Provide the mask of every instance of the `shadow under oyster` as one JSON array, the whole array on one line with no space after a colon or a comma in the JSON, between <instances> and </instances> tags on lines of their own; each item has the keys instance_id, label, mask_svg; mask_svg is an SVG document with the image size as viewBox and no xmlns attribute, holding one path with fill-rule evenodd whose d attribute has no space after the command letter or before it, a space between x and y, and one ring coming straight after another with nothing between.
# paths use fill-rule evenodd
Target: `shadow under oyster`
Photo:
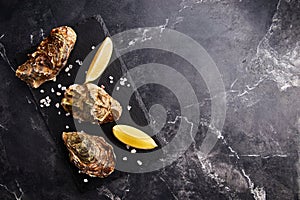
<instances>
[{"instance_id":1,"label":"shadow under oyster","mask_svg":"<svg viewBox=\"0 0 300 200\"><path fill-rule=\"evenodd\" d=\"M72 113L73 117L82 121L86 121L94 123L98 123L101 124L111 122L120 118L122 112L122 108L119 102L111 97L105 90L92 83L87 83L82 85L76 84L71 85L65 92L64 97L61 102L61 104L65 111Z\"/></svg>"},{"instance_id":2,"label":"shadow under oyster","mask_svg":"<svg viewBox=\"0 0 300 200\"><path fill-rule=\"evenodd\" d=\"M106 177L111 174L114 170L115 166L115 155L113 151L113 147L105 141L103 137L89 135L83 132L63 132L62 138L69 152L70 160L76 167L80 169L80 171L92 177L98 177L102 178Z\"/></svg>"}]
</instances>

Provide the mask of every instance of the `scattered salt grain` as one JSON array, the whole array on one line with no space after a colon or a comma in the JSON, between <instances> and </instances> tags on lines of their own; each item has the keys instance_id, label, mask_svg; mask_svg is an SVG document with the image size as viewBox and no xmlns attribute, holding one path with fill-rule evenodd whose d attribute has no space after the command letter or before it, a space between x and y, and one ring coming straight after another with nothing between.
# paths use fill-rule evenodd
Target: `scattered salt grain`
<instances>
[{"instance_id":1,"label":"scattered salt grain","mask_svg":"<svg viewBox=\"0 0 300 200\"><path fill-rule=\"evenodd\" d=\"M69 66L69 69L72 69L73 65L71 64L69 64L68 68Z\"/></svg>"},{"instance_id":2,"label":"scattered salt grain","mask_svg":"<svg viewBox=\"0 0 300 200\"><path fill-rule=\"evenodd\" d=\"M91 49L95 49L95 46L91 46Z\"/></svg>"},{"instance_id":3,"label":"scattered salt grain","mask_svg":"<svg viewBox=\"0 0 300 200\"><path fill-rule=\"evenodd\" d=\"M44 93L44 90L42 89L41 88L40 93Z\"/></svg>"},{"instance_id":4,"label":"scattered salt grain","mask_svg":"<svg viewBox=\"0 0 300 200\"><path fill-rule=\"evenodd\" d=\"M69 70L69 67L66 67L65 72L69 72L70 68Z\"/></svg>"},{"instance_id":5,"label":"scattered salt grain","mask_svg":"<svg viewBox=\"0 0 300 200\"><path fill-rule=\"evenodd\" d=\"M127 157L123 157L123 159L122 157L123 161L127 161Z\"/></svg>"},{"instance_id":6,"label":"scattered salt grain","mask_svg":"<svg viewBox=\"0 0 300 200\"><path fill-rule=\"evenodd\" d=\"M116 87L117 92L120 88L118 87Z\"/></svg>"},{"instance_id":7,"label":"scattered salt grain","mask_svg":"<svg viewBox=\"0 0 300 200\"><path fill-rule=\"evenodd\" d=\"M142 161L138 160L137 159L137 164L141 166L142 165Z\"/></svg>"},{"instance_id":8,"label":"scattered salt grain","mask_svg":"<svg viewBox=\"0 0 300 200\"><path fill-rule=\"evenodd\" d=\"M57 97L58 96L61 96L61 93L60 92L56 92Z\"/></svg>"},{"instance_id":9,"label":"scattered salt grain","mask_svg":"<svg viewBox=\"0 0 300 200\"><path fill-rule=\"evenodd\" d=\"M70 113L66 113L65 116L70 116Z\"/></svg>"},{"instance_id":10,"label":"scattered salt grain","mask_svg":"<svg viewBox=\"0 0 300 200\"><path fill-rule=\"evenodd\" d=\"M66 89L66 87L64 86L60 89L63 91L67 90Z\"/></svg>"},{"instance_id":11,"label":"scattered salt grain","mask_svg":"<svg viewBox=\"0 0 300 200\"><path fill-rule=\"evenodd\" d=\"M113 80L110 80L111 85L113 82Z\"/></svg>"},{"instance_id":12,"label":"scattered salt grain","mask_svg":"<svg viewBox=\"0 0 300 200\"><path fill-rule=\"evenodd\" d=\"M70 72L69 74L68 72L67 76L71 76Z\"/></svg>"},{"instance_id":13,"label":"scattered salt grain","mask_svg":"<svg viewBox=\"0 0 300 200\"><path fill-rule=\"evenodd\" d=\"M56 108L59 108L59 103L57 103L55 104Z\"/></svg>"},{"instance_id":14,"label":"scattered salt grain","mask_svg":"<svg viewBox=\"0 0 300 200\"><path fill-rule=\"evenodd\" d=\"M127 87L130 87L130 84L127 84Z\"/></svg>"},{"instance_id":15,"label":"scattered salt grain","mask_svg":"<svg viewBox=\"0 0 300 200\"><path fill-rule=\"evenodd\" d=\"M88 182L88 179L86 179L82 180L86 183Z\"/></svg>"},{"instance_id":16,"label":"scattered salt grain","mask_svg":"<svg viewBox=\"0 0 300 200\"><path fill-rule=\"evenodd\" d=\"M132 153L136 153L136 149L132 149L131 152Z\"/></svg>"},{"instance_id":17,"label":"scattered salt grain","mask_svg":"<svg viewBox=\"0 0 300 200\"><path fill-rule=\"evenodd\" d=\"M51 92L54 93L55 92L53 88L51 88Z\"/></svg>"},{"instance_id":18,"label":"scattered salt grain","mask_svg":"<svg viewBox=\"0 0 300 200\"><path fill-rule=\"evenodd\" d=\"M78 58L75 62L79 65L82 65L82 60L81 62Z\"/></svg>"},{"instance_id":19,"label":"scattered salt grain","mask_svg":"<svg viewBox=\"0 0 300 200\"><path fill-rule=\"evenodd\" d=\"M62 112L58 111L58 115L61 115L61 113Z\"/></svg>"},{"instance_id":20,"label":"scattered salt grain","mask_svg":"<svg viewBox=\"0 0 300 200\"><path fill-rule=\"evenodd\" d=\"M112 80L113 80L113 76L109 76L109 79Z\"/></svg>"},{"instance_id":21,"label":"scattered salt grain","mask_svg":"<svg viewBox=\"0 0 300 200\"><path fill-rule=\"evenodd\" d=\"M129 111L130 111L132 107L129 105L127 107L128 112Z\"/></svg>"},{"instance_id":22,"label":"scattered salt grain","mask_svg":"<svg viewBox=\"0 0 300 200\"><path fill-rule=\"evenodd\" d=\"M60 84L58 84L57 87L60 88L63 86Z\"/></svg>"},{"instance_id":23,"label":"scattered salt grain","mask_svg":"<svg viewBox=\"0 0 300 200\"><path fill-rule=\"evenodd\" d=\"M128 145L126 145L126 149L129 149L131 147Z\"/></svg>"},{"instance_id":24,"label":"scattered salt grain","mask_svg":"<svg viewBox=\"0 0 300 200\"><path fill-rule=\"evenodd\" d=\"M68 125L64 126L67 128L65 129L69 129L69 126Z\"/></svg>"}]
</instances>

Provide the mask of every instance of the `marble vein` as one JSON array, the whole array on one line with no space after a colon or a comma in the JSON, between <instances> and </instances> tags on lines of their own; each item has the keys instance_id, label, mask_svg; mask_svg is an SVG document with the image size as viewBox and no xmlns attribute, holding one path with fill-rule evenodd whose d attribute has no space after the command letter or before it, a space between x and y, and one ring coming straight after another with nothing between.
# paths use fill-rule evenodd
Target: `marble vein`
<instances>
[{"instance_id":1,"label":"marble vein","mask_svg":"<svg viewBox=\"0 0 300 200\"><path fill-rule=\"evenodd\" d=\"M15 180L18 190L20 194L19 197L17 193L17 192L11 190L4 184L0 184L1 188L2 187L8 192L14 196L16 200L22 200L22 198L24 194L24 193L17 180Z\"/></svg>"}]
</instances>

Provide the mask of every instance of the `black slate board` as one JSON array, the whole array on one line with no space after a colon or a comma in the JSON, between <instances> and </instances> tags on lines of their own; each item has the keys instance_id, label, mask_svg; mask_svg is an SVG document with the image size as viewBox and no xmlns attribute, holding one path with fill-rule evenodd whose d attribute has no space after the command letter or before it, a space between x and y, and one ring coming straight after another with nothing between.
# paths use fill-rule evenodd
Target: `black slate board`
<instances>
[{"instance_id":1,"label":"black slate board","mask_svg":"<svg viewBox=\"0 0 300 200\"><path fill-rule=\"evenodd\" d=\"M78 64L78 60L82 62L85 58L92 50L91 46L96 46L104 40L106 36L101 24L94 18L90 18L74 26L71 26L77 34L77 41L66 66L56 78L56 81L50 81L43 84L37 89L30 88L36 102L37 106L41 113L49 129L49 132L52 136L62 154L62 159L66 159L65 167L69 167L79 191L83 192L89 190L91 190L104 184L108 184L117 179L126 176L126 173L116 170L108 177L103 179L97 178L92 178L84 174L80 174L78 169L74 165L69 162L68 152L61 138L62 131L81 131L76 129L72 116L66 113L60 105L58 109L55 105L61 102L64 92L58 87L58 83L65 87L67 87L74 83L78 71L80 67L88 68L88 66L81 66ZM116 83L109 83L109 75L113 76L115 80L118 80L127 70L125 66L121 64L119 60L117 60L111 64L102 75L98 85L104 85L107 92L111 93ZM115 123L109 123L101 126L103 132L100 133L96 131L99 130L99 125L89 125L88 127L93 128L90 130L83 130L88 133L103 136L108 142L113 143L124 150L126 149L125 145L116 140L112 134L112 128ZM131 105L135 108L132 117L137 120L139 124L147 124L147 121L143 111L145 108L141 108L136 98L138 98L135 94L131 101ZM35 47L32 48L32 49L17 55L16 61L17 65L22 64L27 59L26 55L34 51ZM51 100L51 106L47 107L40 107L40 100L45 98L47 95ZM65 70L70 64L73 66L71 70L67 72ZM123 158L117 155L117 164ZM123 109L123 112L127 112L126 105L122 105ZM84 179L88 179L88 183L84 182ZM62 95L57 95L58 91ZM86 123L82 123L83 128ZM40 92L44 89L44 93ZM65 127L69 125L69 129ZM51 91L53 88L54 92Z\"/></svg>"}]
</instances>

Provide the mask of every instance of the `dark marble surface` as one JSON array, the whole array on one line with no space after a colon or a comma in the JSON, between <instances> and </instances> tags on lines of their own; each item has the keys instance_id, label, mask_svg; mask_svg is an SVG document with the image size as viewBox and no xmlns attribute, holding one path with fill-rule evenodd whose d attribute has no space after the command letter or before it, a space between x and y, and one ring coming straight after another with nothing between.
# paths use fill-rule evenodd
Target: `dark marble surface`
<instances>
[{"instance_id":1,"label":"dark marble surface","mask_svg":"<svg viewBox=\"0 0 300 200\"><path fill-rule=\"evenodd\" d=\"M299 199L299 165L300 140L299 136L300 124L299 100L300 48L300 2L296 0L234 0L132 1L26 1L0 1L0 76L1 80L0 89L0 199L164 199L261 199L282 200ZM200 75L194 73L193 68L183 60L173 55L156 50L135 51L123 59L125 65L131 68L143 63L155 62L169 65L185 76L192 86L199 100L200 122L196 124L186 119L181 115L172 92L162 87L150 85L139 88L139 99L143 100L147 110L152 104L161 103L169 113L166 125L157 138L162 145L170 140L176 132L170 124L180 118L188 131L191 125L198 130L192 144L185 153L172 164L162 169L147 173L136 173L116 172L115 178L95 182L89 179L89 184L93 183L93 187L83 188L74 177L61 143L56 140L44 115L50 111L39 106L39 90L32 90L15 76L13 71L17 66L19 57L39 43L43 36L48 34L51 28L61 25L77 26L92 17L97 19L98 27L105 35L113 35L134 28L158 26L176 30L192 38L204 47L218 67L226 90L226 119L217 143L208 156L203 157L199 148L209 128L211 97ZM75 64L75 58L83 60L86 54L74 54L70 63ZM50 86L58 83L46 83Z\"/></svg>"}]
</instances>

